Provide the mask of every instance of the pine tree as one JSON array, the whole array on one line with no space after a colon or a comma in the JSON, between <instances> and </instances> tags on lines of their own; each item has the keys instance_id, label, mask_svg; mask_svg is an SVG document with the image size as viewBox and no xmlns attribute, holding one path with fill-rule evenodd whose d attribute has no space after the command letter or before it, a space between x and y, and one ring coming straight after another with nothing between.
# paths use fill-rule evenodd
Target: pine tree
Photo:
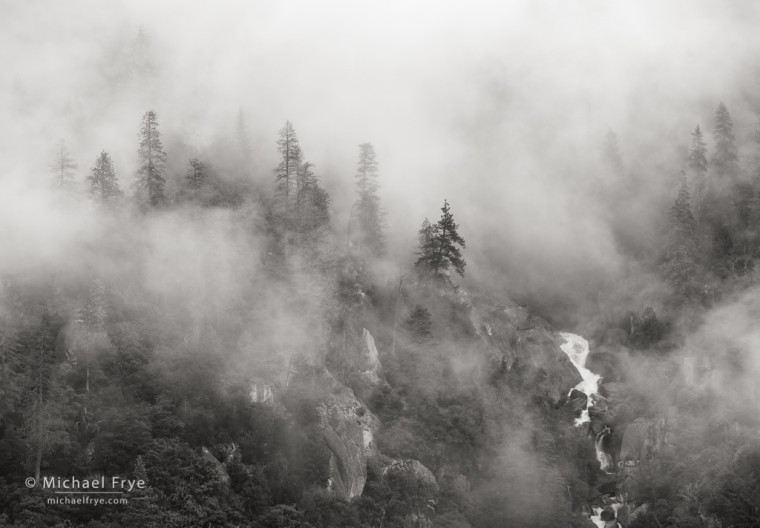
<instances>
[{"instance_id":1,"label":"pine tree","mask_svg":"<svg viewBox=\"0 0 760 528\"><path fill-rule=\"evenodd\" d=\"M418 247L421 249L428 246L431 242L432 238L434 234L434 227L430 222L428 218L425 218L418 233Z\"/></svg>"},{"instance_id":2,"label":"pine tree","mask_svg":"<svg viewBox=\"0 0 760 528\"><path fill-rule=\"evenodd\" d=\"M436 224L431 226L426 218L420 231L420 241L419 256L415 264L417 268L437 279L442 279L447 282L449 281L449 272L452 268L462 277L466 263L458 246L465 249L465 241L458 233L458 226L454 221L448 202L445 200L442 209L442 216Z\"/></svg>"},{"instance_id":3,"label":"pine tree","mask_svg":"<svg viewBox=\"0 0 760 528\"><path fill-rule=\"evenodd\" d=\"M695 174L702 175L706 174L708 169L707 154L707 149L699 123L691 134L692 138L691 148L688 157L688 163L689 167Z\"/></svg>"},{"instance_id":4,"label":"pine tree","mask_svg":"<svg viewBox=\"0 0 760 528\"><path fill-rule=\"evenodd\" d=\"M760 239L760 113L757 116L757 124L753 136L754 150L754 154L751 185L752 183L752 197L750 203L750 216L749 220L751 235L755 248L757 245L758 239Z\"/></svg>"},{"instance_id":5,"label":"pine tree","mask_svg":"<svg viewBox=\"0 0 760 528\"><path fill-rule=\"evenodd\" d=\"M299 171L302 161L302 152L292 124L288 120L278 134L280 137L277 143L281 158L279 165L275 170L276 180L281 212L289 219L291 212L291 203L296 185Z\"/></svg>"},{"instance_id":6,"label":"pine tree","mask_svg":"<svg viewBox=\"0 0 760 528\"><path fill-rule=\"evenodd\" d=\"M54 184L59 188L65 190L69 190L73 187L74 171L78 166L72 159L68 150L65 145L65 141L61 140L57 148L53 163L51 165L51 170L54 175Z\"/></svg>"},{"instance_id":7,"label":"pine tree","mask_svg":"<svg viewBox=\"0 0 760 528\"><path fill-rule=\"evenodd\" d=\"M117 178L110 155L103 150L96 160L88 179L89 186L88 193L92 199L102 204L107 204L115 202L121 198L123 194L119 186Z\"/></svg>"},{"instance_id":8,"label":"pine tree","mask_svg":"<svg viewBox=\"0 0 760 528\"><path fill-rule=\"evenodd\" d=\"M67 391L60 383L56 359L55 339L60 327L46 311L40 319L39 324L28 328L22 335L20 340L26 352L25 360L28 371L28 385L25 391L28 398L28 414L25 431L30 445L34 446L30 465L38 482L44 457L55 445L62 445L68 442L64 412L67 402Z\"/></svg>"},{"instance_id":9,"label":"pine tree","mask_svg":"<svg viewBox=\"0 0 760 528\"><path fill-rule=\"evenodd\" d=\"M110 344L106 331L107 303L104 284L98 279L94 279L91 284L85 301L79 310L77 320L78 325L71 333L71 348L77 363L84 368L85 380L85 392L83 404L83 415L80 420L86 425L89 420L88 412L91 374L91 368L94 363L93 359L99 351L107 349Z\"/></svg>"},{"instance_id":10,"label":"pine tree","mask_svg":"<svg viewBox=\"0 0 760 528\"><path fill-rule=\"evenodd\" d=\"M139 166L137 173L138 177L138 189L147 200L148 204L153 207L161 205L165 199L164 191L165 181L163 174L165 169L166 157L160 137L156 113L151 110L144 114L139 131L140 145L138 150Z\"/></svg>"},{"instance_id":11,"label":"pine tree","mask_svg":"<svg viewBox=\"0 0 760 528\"><path fill-rule=\"evenodd\" d=\"M206 171L205 166L198 158L191 158L189 161L189 165L186 172L186 178L189 184L190 188L196 191L200 189L205 181L206 177Z\"/></svg>"},{"instance_id":12,"label":"pine tree","mask_svg":"<svg viewBox=\"0 0 760 528\"><path fill-rule=\"evenodd\" d=\"M5 315L0 320L0 401L12 406L23 393L23 378L18 375L18 371L23 363L24 359L22 347L18 337L18 328L11 316Z\"/></svg>"},{"instance_id":13,"label":"pine tree","mask_svg":"<svg viewBox=\"0 0 760 528\"><path fill-rule=\"evenodd\" d=\"M374 257L382 256L385 251L385 238L383 232L383 216L377 191L379 186L377 182L378 172L378 166L374 149L371 143L359 144L359 158L356 176L356 188L358 196L357 208L358 232L357 241L361 250Z\"/></svg>"},{"instance_id":14,"label":"pine tree","mask_svg":"<svg viewBox=\"0 0 760 528\"><path fill-rule=\"evenodd\" d=\"M302 214L305 206L310 188L313 188L317 183L316 177L312 169L313 164L309 162L304 162L299 165L296 174L296 205L295 209L299 227L301 227Z\"/></svg>"},{"instance_id":15,"label":"pine tree","mask_svg":"<svg viewBox=\"0 0 760 528\"><path fill-rule=\"evenodd\" d=\"M298 231L303 232L313 231L329 223L330 217L329 207L330 203L329 194L319 185L317 177L313 172L311 163L307 162L302 164L298 171L296 203L296 227Z\"/></svg>"},{"instance_id":16,"label":"pine tree","mask_svg":"<svg viewBox=\"0 0 760 528\"><path fill-rule=\"evenodd\" d=\"M136 487L134 491L130 493L130 500L128 505L125 509L121 520L124 525L135 526L140 526L144 528L158 528L164 526L171 526L167 523L167 519L171 515L168 513L162 513L160 506L160 497L156 490L151 486L144 460L142 455L139 455L136 460L133 475L134 479L143 483L143 487Z\"/></svg>"},{"instance_id":17,"label":"pine tree","mask_svg":"<svg viewBox=\"0 0 760 528\"><path fill-rule=\"evenodd\" d=\"M406 322L407 327L416 338L423 339L431 335L432 322L429 310L421 305L417 304Z\"/></svg>"},{"instance_id":18,"label":"pine tree","mask_svg":"<svg viewBox=\"0 0 760 528\"><path fill-rule=\"evenodd\" d=\"M698 124L691 135L692 139L691 145L688 156L688 166L692 174L694 189L694 204L695 218L698 224L702 223L705 219L706 213L708 189L707 174L708 168L707 153L707 149L700 126Z\"/></svg>"},{"instance_id":19,"label":"pine tree","mask_svg":"<svg viewBox=\"0 0 760 528\"><path fill-rule=\"evenodd\" d=\"M86 300L79 312L78 322L83 325L89 332L98 333L105 332L106 304L105 287L100 279L94 279L90 286Z\"/></svg>"},{"instance_id":20,"label":"pine tree","mask_svg":"<svg viewBox=\"0 0 760 528\"><path fill-rule=\"evenodd\" d=\"M716 110L714 130L715 150L710 163L718 176L733 177L737 176L739 171L738 164L738 155L733 128L733 123L729 112L724 103L721 102Z\"/></svg>"},{"instance_id":21,"label":"pine tree","mask_svg":"<svg viewBox=\"0 0 760 528\"><path fill-rule=\"evenodd\" d=\"M696 227L691 208L691 199L686 178L682 176L678 195L669 213L670 220L668 246L663 267L663 272L677 293L684 299L691 297L695 291L694 286L697 264Z\"/></svg>"}]
</instances>

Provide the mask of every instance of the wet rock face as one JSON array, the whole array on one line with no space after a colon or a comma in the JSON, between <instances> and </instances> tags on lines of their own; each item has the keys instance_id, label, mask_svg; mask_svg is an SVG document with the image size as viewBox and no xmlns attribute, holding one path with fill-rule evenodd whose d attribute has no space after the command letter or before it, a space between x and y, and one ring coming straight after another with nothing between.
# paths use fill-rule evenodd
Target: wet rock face
<instances>
[{"instance_id":1,"label":"wet rock face","mask_svg":"<svg viewBox=\"0 0 760 528\"><path fill-rule=\"evenodd\" d=\"M331 454L330 463L330 480L327 487L345 500L361 495L367 478L367 458L376 455L375 436L380 424L378 419L365 408L350 389L346 388L338 393L331 395L327 402L319 409L323 438Z\"/></svg>"},{"instance_id":2,"label":"wet rock face","mask_svg":"<svg viewBox=\"0 0 760 528\"><path fill-rule=\"evenodd\" d=\"M379 357L373 336L367 329L363 329L362 334L361 349L359 354L358 367L361 373L365 375L369 379L375 383L379 381L378 372L380 365Z\"/></svg>"},{"instance_id":3,"label":"wet rock face","mask_svg":"<svg viewBox=\"0 0 760 528\"><path fill-rule=\"evenodd\" d=\"M596 456L600 466L601 471L607 473L611 473L613 470L612 456L607 452L608 446L607 440L611 432L609 428L605 428L596 436L595 445Z\"/></svg>"},{"instance_id":4,"label":"wet rock face","mask_svg":"<svg viewBox=\"0 0 760 528\"><path fill-rule=\"evenodd\" d=\"M323 433L325 441L331 453L329 465L329 475L328 488L341 498L347 500L361 495L367 479L366 456L361 446L356 443L350 430L338 427L336 431L330 428L325 429Z\"/></svg>"},{"instance_id":5,"label":"wet rock face","mask_svg":"<svg viewBox=\"0 0 760 528\"><path fill-rule=\"evenodd\" d=\"M582 381L581 375L560 347L564 341L546 321L530 315L521 307L481 307L476 305L474 310L475 326L486 349L486 353L498 365L504 364L508 374L508 378L546 397L555 404L564 401L572 388Z\"/></svg>"},{"instance_id":6,"label":"wet rock face","mask_svg":"<svg viewBox=\"0 0 760 528\"><path fill-rule=\"evenodd\" d=\"M362 331L361 337L349 357L345 358L345 362L341 368L345 368L349 374L346 378L346 382L355 392L360 399L366 400L380 381L380 375L382 367L379 358L379 353L372 334L365 328Z\"/></svg>"},{"instance_id":7,"label":"wet rock face","mask_svg":"<svg viewBox=\"0 0 760 528\"><path fill-rule=\"evenodd\" d=\"M580 411L586 408L588 401L588 396L582 392L576 389L572 389L568 397L568 403L571 409L575 411Z\"/></svg>"}]
</instances>

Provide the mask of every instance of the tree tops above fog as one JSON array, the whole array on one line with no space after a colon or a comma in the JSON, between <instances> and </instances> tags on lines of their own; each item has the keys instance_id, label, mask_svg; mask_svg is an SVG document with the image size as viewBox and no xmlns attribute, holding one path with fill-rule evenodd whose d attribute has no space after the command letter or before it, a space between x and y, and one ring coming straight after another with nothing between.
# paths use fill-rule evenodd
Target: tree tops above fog
<instances>
[{"instance_id":1,"label":"tree tops above fog","mask_svg":"<svg viewBox=\"0 0 760 528\"><path fill-rule=\"evenodd\" d=\"M190 157L183 174L167 173L168 156L163 144L158 115L154 110L148 110L142 117L138 129L137 167L132 196L126 201L111 155L105 149L97 156L85 182L86 193L92 201L106 207L131 203L144 211L160 208L170 208L176 204L233 206L249 198L260 201L261 197L240 195L251 192L253 188L244 189L235 200L215 198L223 180L215 169L199 157ZM274 171L274 185L270 187L271 197L264 196L263 204L270 210L265 218L266 232L271 234L270 253L279 256L276 261L283 262L292 247L320 245L321 235L330 231L331 209L331 196L321 185L313 164L306 159L294 126L287 120L278 133L276 144L279 159ZM379 195L379 165L373 144L366 142L358 145L358 157L354 177L355 199L348 214L348 252L364 260L378 260L386 255L385 215ZM415 268L419 276L451 283L450 274L452 270L462 277L466 263L461 252L466 244L460 235L448 202L444 201L441 218L434 224L424 221ZM55 187L73 189L76 166L62 141L58 147L52 169ZM240 150L249 153L246 126L241 112L236 120L235 139Z\"/></svg>"},{"instance_id":2,"label":"tree tops above fog","mask_svg":"<svg viewBox=\"0 0 760 528\"><path fill-rule=\"evenodd\" d=\"M442 213L441 217L434 225L425 219L419 232L419 244L418 257L415 266L422 275L446 282L450 282L450 270L454 271L463 277L466 262L462 255L460 248L465 248L465 242L458 232L459 227L454 221L448 202L445 200L441 209Z\"/></svg>"},{"instance_id":3,"label":"tree tops above fog","mask_svg":"<svg viewBox=\"0 0 760 528\"><path fill-rule=\"evenodd\" d=\"M160 138L161 134L158 127L157 114L150 109L144 115L140 126L138 135L140 140L138 149L137 192L142 202L147 202L150 206L155 207L163 204L165 200L165 182L164 173L166 165L166 154L163 149L163 145Z\"/></svg>"},{"instance_id":4,"label":"tree tops above fog","mask_svg":"<svg viewBox=\"0 0 760 528\"><path fill-rule=\"evenodd\" d=\"M358 233L354 241L361 250L374 257L380 257L385 253L386 243L383 230L384 226L384 213L381 208L377 192L379 187L378 178L378 165L374 148L371 143L364 143L359 146L359 156L355 181L356 192L358 196L355 204L358 227Z\"/></svg>"},{"instance_id":5,"label":"tree tops above fog","mask_svg":"<svg viewBox=\"0 0 760 528\"><path fill-rule=\"evenodd\" d=\"M676 197L670 209L665 252L661 268L665 277L672 286L677 300L711 304L725 282L749 277L760 254L760 157L749 161L748 170L742 172L732 118L725 104L720 103L715 112L713 123L713 146L711 155L701 128L698 124L691 134L690 146L685 161L686 172L682 173ZM760 153L760 134L755 133L756 150Z\"/></svg>"}]
</instances>

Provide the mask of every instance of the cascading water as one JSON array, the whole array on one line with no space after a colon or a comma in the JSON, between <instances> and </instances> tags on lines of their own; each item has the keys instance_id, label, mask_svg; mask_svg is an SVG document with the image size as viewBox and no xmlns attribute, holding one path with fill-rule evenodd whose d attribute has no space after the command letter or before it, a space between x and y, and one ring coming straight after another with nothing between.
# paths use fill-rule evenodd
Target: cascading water
<instances>
[{"instance_id":1,"label":"cascading water","mask_svg":"<svg viewBox=\"0 0 760 528\"><path fill-rule=\"evenodd\" d=\"M618 510L623 506L619 502L611 505L613 512L609 512L609 508L606 515L604 514L605 510L600 507L595 507L593 510L595 514L589 518L598 528L619 528L621 525L616 521Z\"/></svg>"},{"instance_id":2,"label":"cascading water","mask_svg":"<svg viewBox=\"0 0 760 528\"><path fill-rule=\"evenodd\" d=\"M604 443L605 439L611 432L610 427L606 427L597 434L595 441L595 448L597 460L599 461L601 470L608 474L612 473L612 456L604 450Z\"/></svg>"},{"instance_id":3,"label":"cascading water","mask_svg":"<svg viewBox=\"0 0 760 528\"><path fill-rule=\"evenodd\" d=\"M587 403L580 417L575 420L575 425L579 426L590 421L589 408L594 404L594 398L598 392L600 376L595 374L584 366L590 351L587 340L577 335L569 333L559 333L565 341L560 347L580 373L582 380L574 389L584 393L587 397ZM594 514L589 519L599 528L615 528L621 526L616 520L618 511L624 504L616 502L608 506L606 510L600 507L593 508ZM596 435L594 443L597 459L603 472L609 474L613 471L612 457L604 449L604 440L612 431L606 427Z\"/></svg>"},{"instance_id":4,"label":"cascading water","mask_svg":"<svg viewBox=\"0 0 760 528\"><path fill-rule=\"evenodd\" d=\"M575 421L575 425L579 426L590 421L588 408L593 404L593 396L597 394L600 376L593 373L585 367L585 363L589 354L589 348L588 341L580 336L569 333L560 333L560 336L566 341L560 347L576 368L580 374L583 380L574 388L587 395L587 403L580 417Z\"/></svg>"}]
</instances>

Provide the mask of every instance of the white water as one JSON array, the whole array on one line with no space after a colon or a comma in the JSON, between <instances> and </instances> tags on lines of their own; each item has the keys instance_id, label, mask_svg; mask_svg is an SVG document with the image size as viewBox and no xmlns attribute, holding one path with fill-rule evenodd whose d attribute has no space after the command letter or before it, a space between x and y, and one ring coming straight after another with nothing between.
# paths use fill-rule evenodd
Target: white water
<instances>
[{"instance_id":1,"label":"white water","mask_svg":"<svg viewBox=\"0 0 760 528\"><path fill-rule=\"evenodd\" d=\"M579 426L590 421L588 408L593 405L593 397L597 395L601 376L593 373L584 366L590 351L588 341L580 336L569 333L559 333L566 342L559 346L568 357L581 375L582 381L574 388L587 395L587 404L580 417L575 420L575 425ZM603 438L611 432L606 426L597 436L594 443L597 457L602 471L609 474L613 471L611 456L603 450ZM603 508L596 506L593 510L594 514L589 519L599 528L607 528L611 526L620 527L620 523L609 524L601 519ZM610 505L615 512L615 518L623 503L615 502Z\"/></svg>"},{"instance_id":2,"label":"white water","mask_svg":"<svg viewBox=\"0 0 760 528\"><path fill-rule=\"evenodd\" d=\"M588 341L580 336L569 333L560 333L560 335L566 342L559 346L568 357L581 375L582 381L574 388L587 395L587 404L580 417L576 419L575 424L577 426L590 421L588 408L592 403L592 396L597 394L600 376L595 374L585 367L585 363L589 354L589 348Z\"/></svg>"},{"instance_id":3,"label":"white water","mask_svg":"<svg viewBox=\"0 0 760 528\"><path fill-rule=\"evenodd\" d=\"M603 445L604 439L607 436L611 433L610 428L606 427L597 435L595 442L595 447L597 459L599 461L601 470L608 474L612 474L612 458L610 454L604 451Z\"/></svg>"},{"instance_id":4,"label":"white water","mask_svg":"<svg viewBox=\"0 0 760 528\"><path fill-rule=\"evenodd\" d=\"M594 514L590 519L598 528L604 528L608 525L606 523L610 521L603 521L601 518L601 514L604 508L598 507L593 508ZM619 510L623 505L619 503L615 503L611 505L615 513L616 518ZM620 527L619 523L615 522L614 527Z\"/></svg>"}]
</instances>

